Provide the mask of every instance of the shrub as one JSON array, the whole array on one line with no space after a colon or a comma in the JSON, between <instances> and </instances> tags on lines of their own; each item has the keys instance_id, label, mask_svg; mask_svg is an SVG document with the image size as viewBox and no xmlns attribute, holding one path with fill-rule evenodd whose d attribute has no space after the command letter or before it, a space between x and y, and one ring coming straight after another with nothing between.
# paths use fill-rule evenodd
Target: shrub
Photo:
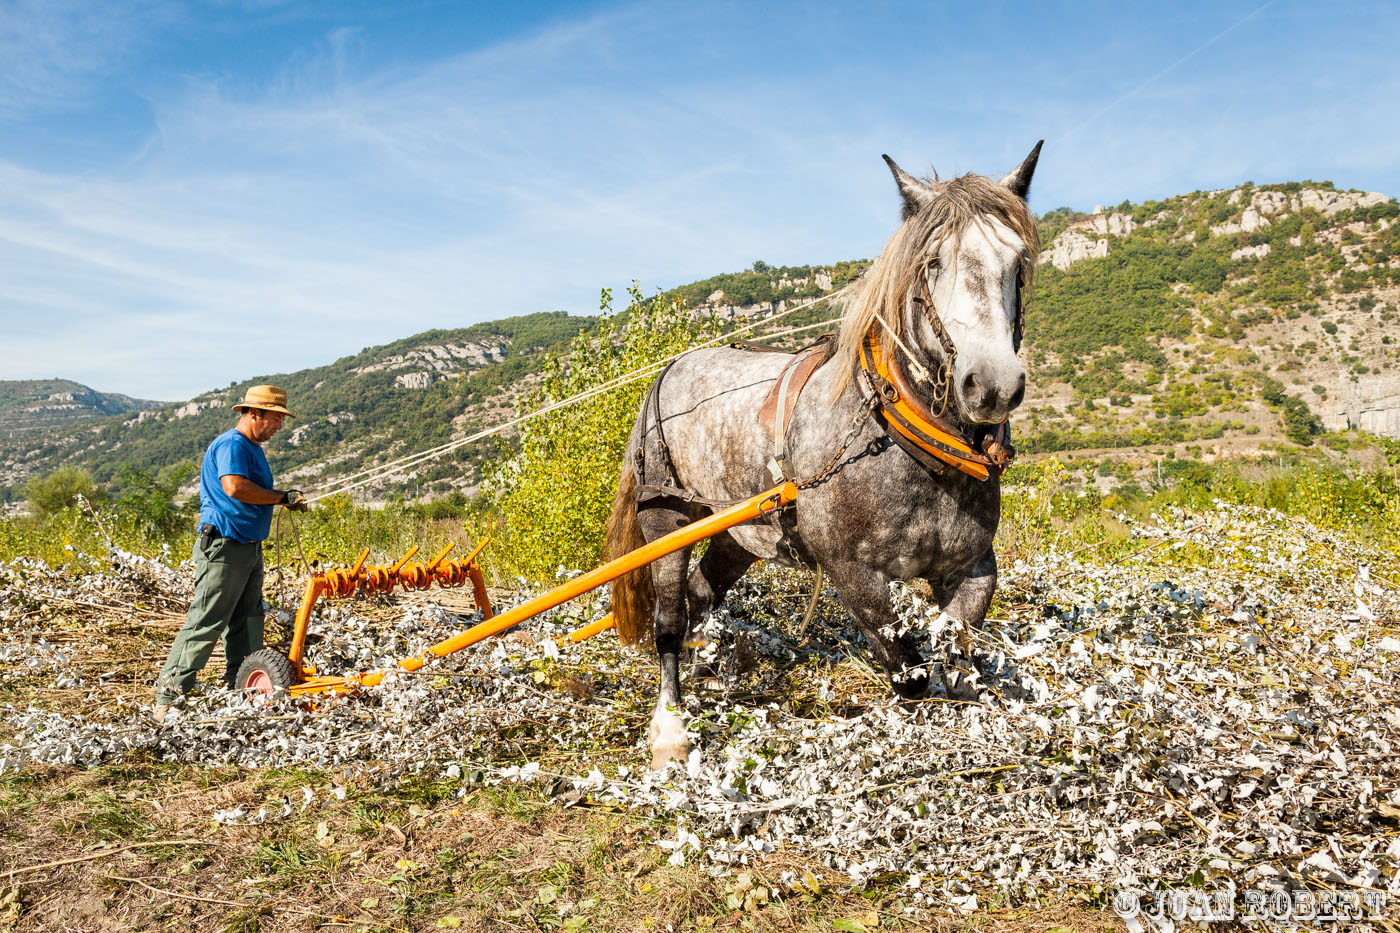
<instances>
[{"instance_id":1,"label":"shrub","mask_svg":"<svg viewBox=\"0 0 1400 933\"><path fill-rule=\"evenodd\" d=\"M79 497L92 501L100 501L106 497L97 488L92 476L87 470L76 467L62 467L47 476L32 478L25 484L24 491L30 510L40 517L54 514L77 504Z\"/></svg>"},{"instance_id":2,"label":"shrub","mask_svg":"<svg viewBox=\"0 0 1400 933\"><path fill-rule=\"evenodd\" d=\"M522 423L518 453L502 456L487 481L491 497L505 529L496 560L508 561L518 573L540 581L553 580L558 568L589 569L601 560L604 529L619 475L619 466L634 420L652 380L640 379L550 414ZM629 291L632 302L624 315L611 315L611 294L603 292L603 322L595 331L578 336L567 358L554 356L546 360L542 385L523 399L517 409L522 414L578 394L691 347L718 332L718 325L710 318L696 322L676 299L644 301L635 284Z\"/></svg>"},{"instance_id":3,"label":"shrub","mask_svg":"<svg viewBox=\"0 0 1400 933\"><path fill-rule=\"evenodd\" d=\"M1282 417L1285 436L1295 443L1306 446L1312 444L1312 436L1321 431L1321 421L1302 400L1290 397L1286 397Z\"/></svg>"},{"instance_id":4,"label":"shrub","mask_svg":"<svg viewBox=\"0 0 1400 933\"><path fill-rule=\"evenodd\" d=\"M120 467L113 483L120 493L115 506L118 515L138 528L143 534L154 538L174 536L184 529L192 529L199 505L197 495L182 505L176 505L175 497L182 484L194 474L195 466L192 462L172 466L155 475L129 464Z\"/></svg>"}]
</instances>

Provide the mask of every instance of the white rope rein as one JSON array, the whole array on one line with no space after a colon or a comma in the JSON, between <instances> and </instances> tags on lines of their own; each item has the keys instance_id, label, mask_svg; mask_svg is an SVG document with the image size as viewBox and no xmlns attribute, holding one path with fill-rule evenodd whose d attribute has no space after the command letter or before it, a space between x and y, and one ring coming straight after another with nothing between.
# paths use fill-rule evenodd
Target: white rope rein
<instances>
[{"instance_id":1,"label":"white rope rein","mask_svg":"<svg viewBox=\"0 0 1400 933\"><path fill-rule=\"evenodd\" d=\"M927 369L919 363L918 359L901 338L898 333L885 319L883 314L876 314L875 318L885 329L890 336L904 353L909 363L909 367L917 380L927 381L931 378Z\"/></svg>"},{"instance_id":2,"label":"white rope rein","mask_svg":"<svg viewBox=\"0 0 1400 933\"><path fill-rule=\"evenodd\" d=\"M341 485L306 499L308 503L346 492L383 479L444 455L470 444L532 419L583 401L658 372L671 362L686 354L717 343L730 341L737 335L768 325L781 318L840 296L845 289L792 307L754 323L718 336L695 346L616 377L585 391L456 440L342 477ZM841 318L784 330L769 335L770 339L837 323Z\"/></svg>"}]
</instances>

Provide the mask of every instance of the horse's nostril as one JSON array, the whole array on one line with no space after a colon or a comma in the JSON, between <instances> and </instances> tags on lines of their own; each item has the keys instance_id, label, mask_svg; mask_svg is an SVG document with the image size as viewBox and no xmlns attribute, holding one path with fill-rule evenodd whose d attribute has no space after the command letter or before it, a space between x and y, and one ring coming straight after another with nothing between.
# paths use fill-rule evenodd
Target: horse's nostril
<instances>
[{"instance_id":1,"label":"horse's nostril","mask_svg":"<svg viewBox=\"0 0 1400 933\"><path fill-rule=\"evenodd\" d=\"M973 398L980 389L980 384L975 372L968 372L963 380L962 387L964 395L969 398Z\"/></svg>"},{"instance_id":2,"label":"horse's nostril","mask_svg":"<svg viewBox=\"0 0 1400 933\"><path fill-rule=\"evenodd\" d=\"M1019 406L1023 400L1025 388L1023 379L1018 387L1012 395L1009 400L1008 408L1013 409Z\"/></svg>"}]
</instances>

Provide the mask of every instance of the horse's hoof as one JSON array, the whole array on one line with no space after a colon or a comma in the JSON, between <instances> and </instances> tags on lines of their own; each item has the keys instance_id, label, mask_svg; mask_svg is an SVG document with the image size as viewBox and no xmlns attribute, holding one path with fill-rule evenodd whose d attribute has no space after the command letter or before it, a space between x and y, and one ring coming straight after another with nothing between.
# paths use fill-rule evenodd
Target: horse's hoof
<instances>
[{"instance_id":1,"label":"horse's hoof","mask_svg":"<svg viewBox=\"0 0 1400 933\"><path fill-rule=\"evenodd\" d=\"M687 742L683 741L678 744L652 745L652 755L651 770L658 771L663 769L672 761L685 763L689 756L689 747Z\"/></svg>"},{"instance_id":2,"label":"horse's hoof","mask_svg":"<svg viewBox=\"0 0 1400 933\"><path fill-rule=\"evenodd\" d=\"M973 703L978 702L980 698L977 687L978 677L975 671L970 671L959 668L947 668L945 672L945 685L947 698L951 701Z\"/></svg>"},{"instance_id":3,"label":"horse's hoof","mask_svg":"<svg viewBox=\"0 0 1400 933\"><path fill-rule=\"evenodd\" d=\"M661 770L669 761L678 761L684 763L689 757L689 744L686 736L684 723L679 715L671 709L657 709L651 721L649 729L649 746L652 752L651 770Z\"/></svg>"}]
</instances>

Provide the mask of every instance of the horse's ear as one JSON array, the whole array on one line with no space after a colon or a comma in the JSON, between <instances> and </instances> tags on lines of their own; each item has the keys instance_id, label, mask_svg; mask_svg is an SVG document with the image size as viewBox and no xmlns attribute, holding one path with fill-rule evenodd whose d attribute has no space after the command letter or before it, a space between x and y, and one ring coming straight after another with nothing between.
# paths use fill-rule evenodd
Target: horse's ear
<instances>
[{"instance_id":1,"label":"horse's ear","mask_svg":"<svg viewBox=\"0 0 1400 933\"><path fill-rule=\"evenodd\" d=\"M1026 199L1044 140L1037 142L1029 154L1018 167L1001 179L1000 183L1009 188L1020 198Z\"/></svg>"},{"instance_id":2,"label":"horse's ear","mask_svg":"<svg viewBox=\"0 0 1400 933\"><path fill-rule=\"evenodd\" d=\"M907 220L934 199L935 195L930 187L902 170L887 154L882 156L889 167L897 183L904 200L903 219Z\"/></svg>"}]
</instances>

